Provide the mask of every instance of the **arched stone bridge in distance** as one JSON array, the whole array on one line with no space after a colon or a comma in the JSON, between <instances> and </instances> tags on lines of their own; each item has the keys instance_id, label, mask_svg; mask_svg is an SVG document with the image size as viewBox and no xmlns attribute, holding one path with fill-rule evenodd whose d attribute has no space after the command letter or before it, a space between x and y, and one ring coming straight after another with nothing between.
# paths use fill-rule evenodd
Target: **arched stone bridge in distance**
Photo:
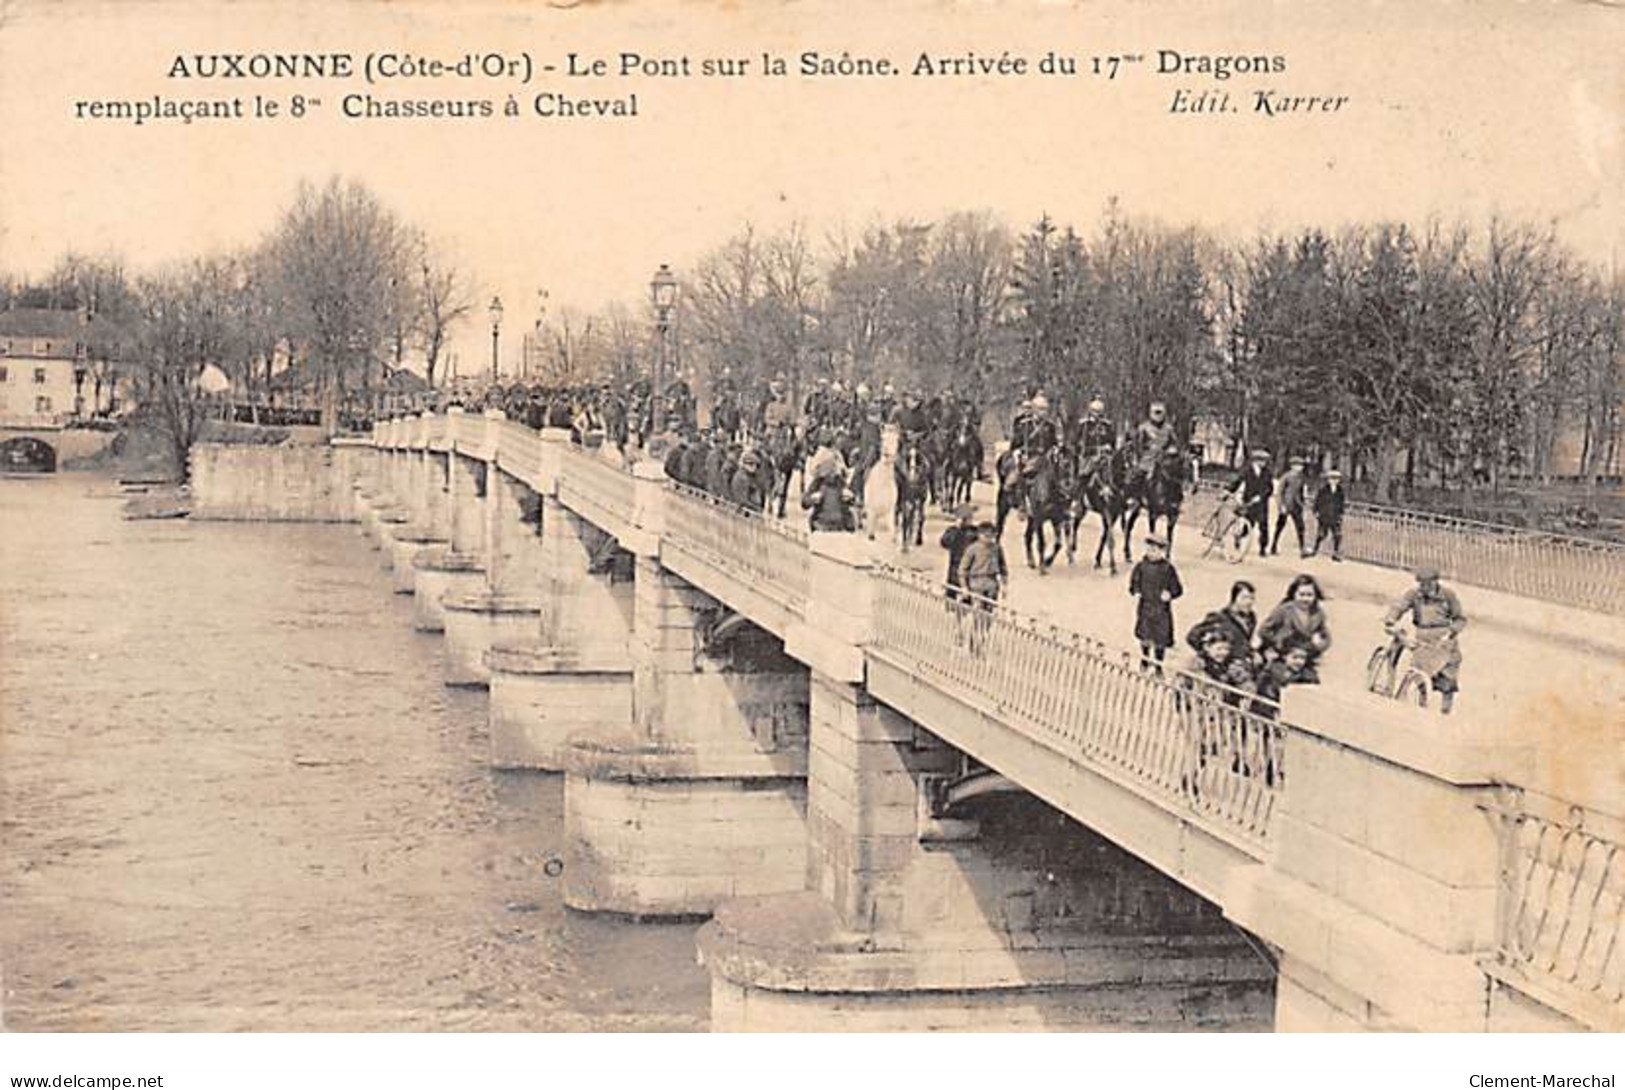
<instances>
[{"instance_id":1,"label":"arched stone bridge in distance","mask_svg":"<svg viewBox=\"0 0 1625 1090\"><path fill-rule=\"evenodd\" d=\"M1116 583L1028 579L994 616L949 601L938 584L862 535L813 533L743 513L668 482L653 462L625 468L555 432L457 411L391 421L323 462L336 477L316 501L364 524L423 630L445 632L450 683L489 686L493 764L564 773L571 907L639 916L710 916L700 948L713 979L713 1025L720 1029L882 1029L1060 1027L1499 1030L1625 1028L1625 941L1621 941L1625 830L1618 768L1546 752L1564 728L1530 721L1515 686L1448 719L1371 696L1352 683L1289 689L1278 719L1143 671L1089 626L1127 597ZM1575 610L1570 585L1467 594L1487 657L1529 655L1539 627L1588 626L1561 657L1578 676L1617 684L1616 614ZM266 450L202 446L194 452L195 517L268 517L286 474L262 472ZM1561 558L1576 579L1620 580L1617 552ZM1339 586L1386 595L1402 574L1348 563ZM1601 753L1618 755L1618 722L1603 716ZM1479 545L1445 537L1429 546L1467 556ZM1194 581L1212 593L1235 569L1204 575ZM1485 582L1528 577L1490 568ZM1385 529L1372 548L1398 548Z\"/></svg>"},{"instance_id":2,"label":"arched stone bridge in distance","mask_svg":"<svg viewBox=\"0 0 1625 1090\"><path fill-rule=\"evenodd\" d=\"M110 432L65 428L57 424L14 418L0 418L0 472L54 472L65 462L96 453L108 445L114 436Z\"/></svg>"}]
</instances>

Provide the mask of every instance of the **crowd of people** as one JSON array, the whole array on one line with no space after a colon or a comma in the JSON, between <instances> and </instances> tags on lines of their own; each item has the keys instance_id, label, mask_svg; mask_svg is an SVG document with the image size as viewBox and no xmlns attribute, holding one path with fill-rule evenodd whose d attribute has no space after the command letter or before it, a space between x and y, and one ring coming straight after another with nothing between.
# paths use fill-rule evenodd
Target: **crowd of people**
<instances>
[{"instance_id":1,"label":"crowd of people","mask_svg":"<svg viewBox=\"0 0 1625 1090\"><path fill-rule=\"evenodd\" d=\"M893 518L903 546L922 544L926 509L934 502L955 518L942 535L948 597L991 617L1011 578L1001 539L1010 513L1024 515L1027 564L1043 572L1064 546L1071 557L1082 521L1098 512L1103 532L1094 563L1108 559L1116 572L1114 534L1122 532L1124 561L1132 561L1131 536L1142 512L1150 530L1127 585L1137 602L1135 637L1147 669L1160 674L1176 636L1172 604L1185 593L1170 548L1185 491L1199 471L1160 401L1132 428L1118 428L1098 396L1074 410L1038 389L1029 390L1009 421L1007 443L995 461L996 516L979 520L971 485L986 478L982 408L968 397L819 378L798 404L781 375L756 385L719 382L703 424L687 383L673 382L658 403L647 379L624 385L492 385L477 394L441 392L416 410L459 404L470 410L496 408L533 428L567 428L576 444L612 444L624 454L658 455L670 480L751 514L787 518L792 485L813 532L856 532L864 525L872 471L882 460L886 427L896 429ZM1320 660L1332 643L1324 592L1314 575L1292 577L1280 602L1258 623L1254 583L1237 580L1225 605L1208 613L1184 635L1193 656L1184 673L1220 686L1225 700L1269 713L1287 686L1318 683ZM1343 476L1316 452L1292 455L1277 480L1270 451L1255 447L1242 471L1223 487L1265 555L1277 555L1289 526L1301 557L1313 556L1329 541L1333 561L1342 559ZM1410 636L1448 713L1459 681L1460 653L1454 639L1466 622L1458 599L1440 585L1437 571L1420 571L1416 588L1395 604L1385 622L1391 633L1408 612ZM1306 536L1308 512L1315 514L1316 538Z\"/></svg>"}]
</instances>

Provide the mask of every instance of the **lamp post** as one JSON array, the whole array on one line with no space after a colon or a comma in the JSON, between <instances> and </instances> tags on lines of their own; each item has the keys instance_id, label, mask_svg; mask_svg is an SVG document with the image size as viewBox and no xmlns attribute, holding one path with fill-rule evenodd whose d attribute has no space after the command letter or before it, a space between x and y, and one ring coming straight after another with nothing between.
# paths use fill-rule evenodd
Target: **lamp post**
<instances>
[{"instance_id":1,"label":"lamp post","mask_svg":"<svg viewBox=\"0 0 1625 1090\"><path fill-rule=\"evenodd\" d=\"M499 332L504 308L499 296L493 296L488 312L491 320L492 342L491 380L494 385L499 379Z\"/></svg>"},{"instance_id":2,"label":"lamp post","mask_svg":"<svg viewBox=\"0 0 1625 1090\"><path fill-rule=\"evenodd\" d=\"M657 336L651 427L652 435L659 436L665 432L665 376L668 365L668 345L672 314L676 304L678 284L668 264L662 263L651 281L651 299L655 309Z\"/></svg>"}]
</instances>

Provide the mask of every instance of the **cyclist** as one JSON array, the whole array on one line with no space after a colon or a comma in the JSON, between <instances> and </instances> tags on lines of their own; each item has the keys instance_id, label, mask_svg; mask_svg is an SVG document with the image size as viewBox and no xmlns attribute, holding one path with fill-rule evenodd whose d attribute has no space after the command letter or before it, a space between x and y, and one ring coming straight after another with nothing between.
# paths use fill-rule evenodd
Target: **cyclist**
<instances>
[{"instance_id":1,"label":"cyclist","mask_svg":"<svg viewBox=\"0 0 1625 1090\"><path fill-rule=\"evenodd\" d=\"M1399 622L1406 613L1410 613L1411 633L1404 641L1413 651L1413 661L1420 670L1429 675L1433 689L1441 694L1441 710L1444 715L1451 712L1455 693L1459 690L1459 673L1462 657L1457 638L1468 622L1457 596L1441 584L1439 569L1425 565L1415 572L1416 586L1405 592L1386 613L1384 624L1385 630L1392 635L1399 635Z\"/></svg>"}]
</instances>

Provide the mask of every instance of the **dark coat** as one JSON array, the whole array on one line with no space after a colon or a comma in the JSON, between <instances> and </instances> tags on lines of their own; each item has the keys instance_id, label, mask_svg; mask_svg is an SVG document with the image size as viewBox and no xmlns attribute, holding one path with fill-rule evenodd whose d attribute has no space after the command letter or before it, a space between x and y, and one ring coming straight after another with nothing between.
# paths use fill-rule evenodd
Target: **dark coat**
<instances>
[{"instance_id":1,"label":"dark coat","mask_svg":"<svg viewBox=\"0 0 1625 1090\"><path fill-rule=\"evenodd\" d=\"M1255 509L1266 506L1273 490L1274 478L1268 468L1257 471L1250 465L1242 474L1237 485L1244 506Z\"/></svg>"},{"instance_id":2,"label":"dark coat","mask_svg":"<svg viewBox=\"0 0 1625 1090\"><path fill-rule=\"evenodd\" d=\"M844 488L837 476L821 476L803 496L802 505L811 512L810 527L813 531L826 532L850 532L856 529L853 513L843 494Z\"/></svg>"},{"instance_id":3,"label":"dark coat","mask_svg":"<svg viewBox=\"0 0 1625 1090\"><path fill-rule=\"evenodd\" d=\"M1237 614L1223 608L1209 613L1190 629L1186 641L1189 646L1200 654L1203 640L1208 632L1217 629L1229 637L1233 652L1238 655L1249 654L1252 638L1257 626L1256 614Z\"/></svg>"},{"instance_id":4,"label":"dark coat","mask_svg":"<svg viewBox=\"0 0 1625 1090\"><path fill-rule=\"evenodd\" d=\"M1166 648L1174 643L1172 602L1163 602L1161 596L1165 590L1172 600L1182 596L1183 588L1176 569L1165 559L1142 559L1135 565L1130 578L1129 593L1139 598L1135 633L1137 640L1154 646Z\"/></svg>"},{"instance_id":5,"label":"dark coat","mask_svg":"<svg viewBox=\"0 0 1625 1090\"><path fill-rule=\"evenodd\" d=\"M977 531L975 527L956 524L947 528L941 538L941 546L948 551L947 583L951 586L959 586L959 566L965 552L977 538Z\"/></svg>"},{"instance_id":6,"label":"dark coat","mask_svg":"<svg viewBox=\"0 0 1625 1090\"><path fill-rule=\"evenodd\" d=\"M1328 484L1322 486L1315 495L1314 507L1317 523L1324 525L1333 525L1341 523L1347 501L1347 492L1341 487L1333 488Z\"/></svg>"},{"instance_id":7,"label":"dark coat","mask_svg":"<svg viewBox=\"0 0 1625 1090\"><path fill-rule=\"evenodd\" d=\"M729 497L734 503L751 510L760 511L764 505L766 493L757 475L741 466L734 473L730 488Z\"/></svg>"}]
</instances>

